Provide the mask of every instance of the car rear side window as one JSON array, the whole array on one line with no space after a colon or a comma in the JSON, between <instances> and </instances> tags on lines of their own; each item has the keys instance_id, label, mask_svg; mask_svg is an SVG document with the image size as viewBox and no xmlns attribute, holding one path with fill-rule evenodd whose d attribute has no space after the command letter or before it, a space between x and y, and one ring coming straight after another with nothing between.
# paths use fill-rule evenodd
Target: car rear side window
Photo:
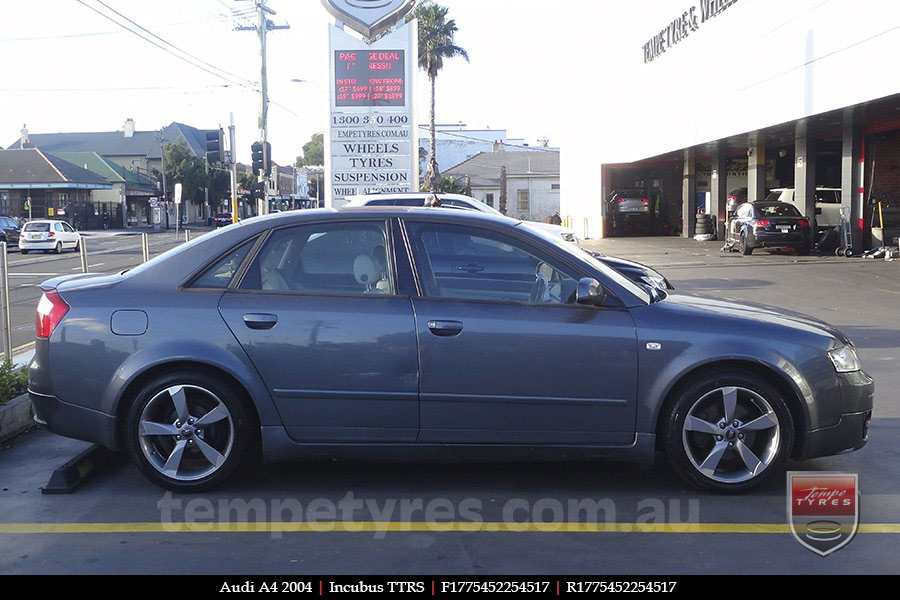
<instances>
[{"instance_id":1,"label":"car rear side window","mask_svg":"<svg viewBox=\"0 0 900 600\"><path fill-rule=\"evenodd\" d=\"M388 247L385 222L379 221L317 224L295 227L274 231L244 277L241 289L268 292L285 292L340 295L393 295L394 289L387 251Z\"/></svg>"},{"instance_id":2,"label":"car rear side window","mask_svg":"<svg viewBox=\"0 0 900 600\"><path fill-rule=\"evenodd\" d=\"M243 244L223 257L209 268L192 283L190 287L197 289L227 289L232 281L240 266L250 251L256 239L253 239Z\"/></svg>"}]
</instances>

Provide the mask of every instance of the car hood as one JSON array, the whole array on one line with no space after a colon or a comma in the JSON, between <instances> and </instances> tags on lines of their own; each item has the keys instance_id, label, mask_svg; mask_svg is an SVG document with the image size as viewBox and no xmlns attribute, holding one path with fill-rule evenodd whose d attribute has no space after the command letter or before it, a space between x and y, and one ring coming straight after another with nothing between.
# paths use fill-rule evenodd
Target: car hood
<instances>
[{"instance_id":1,"label":"car hood","mask_svg":"<svg viewBox=\"0 0 900 600\"><path fill-rule=\"evenodd\" d=\"M559 236L566 234L574 235L574 230L563 226L533 221L528 221L527 225L534 227L555 235Z\"/></svg>"},{"instance_id":2,"label":"car hood","mask_svg":"<svg viewBox=\"0 0 900 600\"><path fill-rule=\"evenodd\" d=\"M812 335L834 339L845 345L852 344L851 340L842 332L828 323L806 315L783 309L755 303L741 303L725 301L690 295L669 293L662 303L671 307L707 316L714 316L745 321L750 321L789 328Z\"/></svg>"}]
</instances>

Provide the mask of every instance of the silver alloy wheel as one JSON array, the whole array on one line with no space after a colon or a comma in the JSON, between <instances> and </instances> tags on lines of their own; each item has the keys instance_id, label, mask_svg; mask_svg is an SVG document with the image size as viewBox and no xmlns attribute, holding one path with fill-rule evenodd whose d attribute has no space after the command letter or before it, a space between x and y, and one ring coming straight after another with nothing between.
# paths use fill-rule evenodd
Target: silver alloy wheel
<instances>
[{"instance_id":1,"label":"silver alloy wheel","mask_svg":"<svg viewBox=\"0 0 900 600\"><path fill-rule=\"evenodd\" d=\"M231 414L224 402L208 389L192 385L175 385L159 392L146 405L140 416L138 433L141 450L150 464L163 475L174 480L186 482L200 480L216 472L226 461L231 452L234 442L234 425Z\"/></svg>"},{"instance_id":2,"label":"silver alloy wheel","mask_svg":"<svg viewBox=\"0 0 900 600\"><path fill-rule=\"evenodd\" d=\"M721 387L707 393L697 400L688 412L684 422L682 435L685 452L694 467L707 478L720 483L736 484L750 480L762 473L775 459L781 446L781 430L778 418L769 402L756 392L743 387Z\"/></svg>"}]
</instances>

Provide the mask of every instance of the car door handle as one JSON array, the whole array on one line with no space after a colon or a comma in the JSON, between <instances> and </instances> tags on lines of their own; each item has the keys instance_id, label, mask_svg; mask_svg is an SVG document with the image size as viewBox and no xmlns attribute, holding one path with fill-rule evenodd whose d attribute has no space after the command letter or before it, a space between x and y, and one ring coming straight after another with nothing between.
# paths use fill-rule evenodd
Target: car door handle
<instances>
[{"instance_id":1,"label":"car door handle","mask_svg":"<svg viewBox=\"0 0 900 600\"><path fill-rule=\"evenodd\" d=\"M442 337L451 337L458 336L463 330L463 323L456 321L438 321L434 320L428 322L428 327L435 336Z\"/></svg>"},{"instance_id":2,"label":"car door handle","mask_svg":"<svg viewBox=\"0 0 900 600\"><path fill-rule=\"evenodd\" d=\"M473 274L480 273L484 271L485 269L479 265L473 263L469 263L471 264L458 266L457 269L458 271Z\"/></svg>"},{"instance_id":3,"label":"car door handle","mask_svg":"<svg viewBox=\"0 0 900 600\"><path fill-rule=\"evenodd\" d=\"M244 322L248 328L256 330L268 330L274 328L278 321L277 315L269 314L245 314L243 317Z\"/></svg>"}]
</instances>

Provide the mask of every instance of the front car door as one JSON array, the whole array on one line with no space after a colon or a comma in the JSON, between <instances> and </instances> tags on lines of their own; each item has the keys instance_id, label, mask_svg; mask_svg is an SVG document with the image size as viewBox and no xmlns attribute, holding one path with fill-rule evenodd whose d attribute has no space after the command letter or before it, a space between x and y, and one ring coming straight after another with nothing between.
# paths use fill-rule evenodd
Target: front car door
<instances>
[{"instance_id":1,"label":"front car door","mask_svg":"<svg viewBox=\"0 0 900 600\"><path fill-rule=\"evenodd\" d=\"M291 438L302 443L388 443L416 441L419 425L417 348L411 299L397 295L389 232L384 220L343 221L295 226L274 230L267 236L237 289L228 290L220 302L220 312L266 383Z\"/></svg>"},{"instance_id":2,"label":"front car door","mask_svg":"<svg viewBox=\"0 0 900 600\"><path fill-rule=\"evenodd\" d=\"M552 252L528 241L528 236L407 217L404 225L421 291L414 301L420 358L421 431L419 441L425 443L587 445L630 445L634 438L637 374L635 325L626 309L586 307L573 303L578 281L584 274Z\"/></svg>"}]
</instances>

